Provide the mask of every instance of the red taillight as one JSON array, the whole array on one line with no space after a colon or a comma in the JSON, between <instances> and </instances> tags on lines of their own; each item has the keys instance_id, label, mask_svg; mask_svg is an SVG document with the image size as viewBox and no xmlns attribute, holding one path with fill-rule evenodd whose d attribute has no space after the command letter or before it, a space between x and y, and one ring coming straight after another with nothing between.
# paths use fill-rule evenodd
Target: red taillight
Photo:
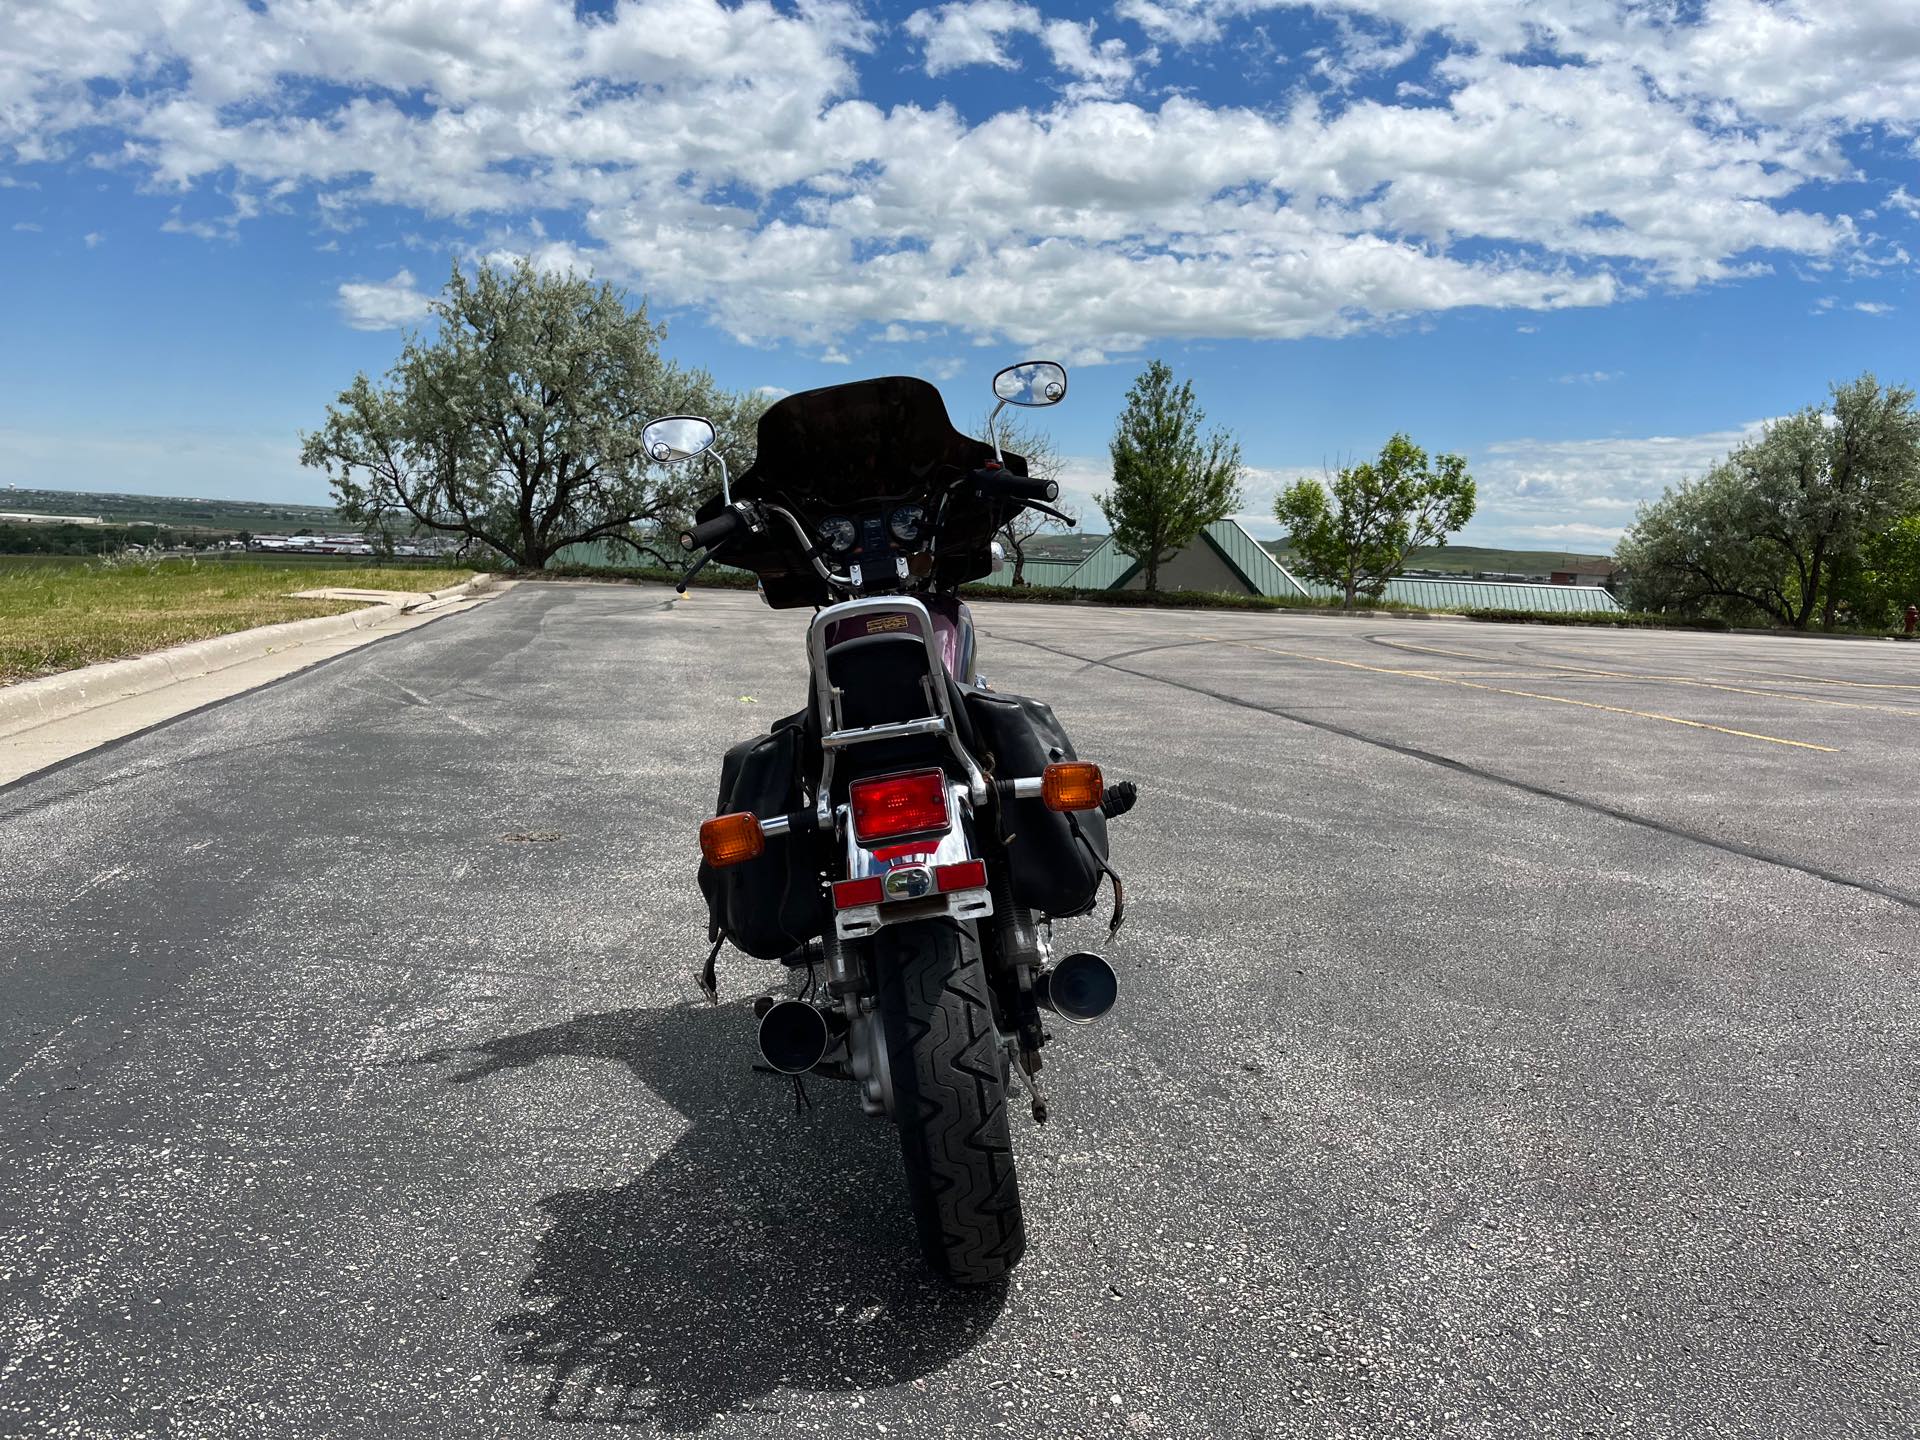
<instances>
[{"instance_id":1,"label":"red taillight","mask_svg":"<svg viewBox=\"0 0 1920 1440\"><path fill-rule=\"evenodd\" d=\"M979 860L962 862L935 867L934 874L936 889L940 893L986 888L988 882L985 864Z\"/></svg>"},{"instance_id":2,"label":"red taillight","mask_svg":"<svg viewBox=\"0 0 1920 1440\"><path fill-rule=\"evenodd\" d=\"M878 875L835 882L832 886L835 910L878 905L884 897L884 878Z\"/></svg>"},{"instance_id":3,"label":"red taillight","mask_svg":"<svg viewBox=\"0 0 1920 1440\"><path fill-rule=\"evenodd\" d=\"M906 835L943 832L949 828L945 776L938 768L855 782L848 789L855 838L862 844Z\"/></svg>"}]
</instances>

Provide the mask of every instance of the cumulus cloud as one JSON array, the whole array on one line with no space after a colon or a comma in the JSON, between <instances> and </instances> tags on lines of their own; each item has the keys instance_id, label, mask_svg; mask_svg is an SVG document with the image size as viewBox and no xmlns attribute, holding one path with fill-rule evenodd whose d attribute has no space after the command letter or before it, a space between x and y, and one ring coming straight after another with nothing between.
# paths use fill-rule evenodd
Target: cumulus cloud
<instances>
[{"instance_id":1,"label":"cumulus cloud","mask_svg":"<svg viewBox=\"0 0 1920 1440\"><path fill-rule=\"evenodd\" d=\"M1012 70L1017 64L1004 47L1005 38L1016 33L1039 34L1042 20L1036 7L1013 0L957 0L934 9L917 11L906 20L903 29L922 44L925 73L933 77L968 66L983 65Z\"/></svg>"},{"instance_id":2,"label":"cumulus cloud","mask_svg":"<svg viewBox=\"0 0 1920 1440\"><path fill-rule=\"evenodd\" d=\"M930 78L974 65L1016 70L1020 65L1005 43L1015 34L1038 38L1056 70L1071 78L1065 90L1070 98L1110 97L1122 93L1134 79L1137 68L1153 65L1157 52L1133 53L1121 38L1095 39L1096 23L1045 18L1037 7L1014 0L954 0L937 8L914 12L902 28L922 45L924 71Z\"/></svg>"},{"instance_id":3,"label":"cumulus cloud","mask_svg":"<svg viewBox=\"0 0 1920 1440\"><path fill-rule=\"evenodd\" d=\"M418 290L413 273L403 268L387 281L374 283L342 283L338 288L338 306L347 324L355 329L376 331L398 328L421 319L428 313L430 297Z\"/></svg>"},{"instance_id":4,"label":"cumulus cloud","mask_svg":"<svg viewBox=\"0 0 1920 1440\"><path fill-rule=\"evenodd\" d=\"M1530 0L1318 0L1333 37L1311 64L1320 73L1276 108L1243 108L1197 93L1140 103L1153 46L1228 44L1266 0L1118 0L1108 34L1021 0L949 0L903 22L929 75L1025 63L1053 89L1024 84L1006 110L970 119L937 100L879 106L861 94L876 24L847 0L777 7L766 0L629 0L587 19L567 0L452 8L435 0L155 6L136 0L15 0L0 14L0 163L121 166L180 203L165 229L229 240L269 208L342 231L376 208L468 231L475 254L501 243L629 282L667 305L698 307L738 338L841 353L857 330L948 328L957 343L1015 341L1084 356L1129 353L1166 338L1334 336L1472 305L1540 312L1743 278L1785 259L1813 268L1884 264L1905 252L1800 198L1856 175L1842 142L1864 126L1911 134L1920 123L1911 0L1868 0L1817 9L1801 0L1715 0L1689 9L1599 0L1543 8ZM340 287L349 323L398 324L420 312L392 283ZM577 238L564 244L527 233L532 214L569 216ZM1397 66L1391 99L1345 88Z\"/></svg>"},{"instance_id":5,"label":"cumulus cloud","mask_svg":"<svg viewBox=\"0 0 1920 1440\"><path fill-rule=\"evenodd\" d=\"M1676 483L1702 475L1735 447L1759 435L1763 421L1695 435L1559 440L1514 439L1490 445L1468 457L1479 491L1479 508L1469 532L1477 539L1571 544L1576 536L1608 549L1630 523L1637 508Z\"/></svg>"}]
</instances>

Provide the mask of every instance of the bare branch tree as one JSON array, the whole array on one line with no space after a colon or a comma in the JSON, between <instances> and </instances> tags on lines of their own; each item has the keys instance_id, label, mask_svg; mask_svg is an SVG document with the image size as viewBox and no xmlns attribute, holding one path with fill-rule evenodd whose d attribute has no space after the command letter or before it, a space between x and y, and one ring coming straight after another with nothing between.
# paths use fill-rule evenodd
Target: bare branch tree
<instances>
[{"instance_id":1,"label":"bare branch tree","mask_svg":"<svg viewBox=\"0 0 1920 1440\"><path fill-rule=\"evenodd\" d=\"M1020 455L1025 461L1028 475L1058 481L1064 464L1050 436L1040 430L1025 416L1003 410L996 423L1001 449ZM1062 522L1033 509L1021 509L996 533L1013 560L1012 585L1025 586L1024 568L1032 543L1044 534L1064 530ZM1079 515L1075 508L1057 503L1052 506L1078 521ZM987 434L987 422L984 414L975 429L983 436Z\"/></svg>"}]
</instances>

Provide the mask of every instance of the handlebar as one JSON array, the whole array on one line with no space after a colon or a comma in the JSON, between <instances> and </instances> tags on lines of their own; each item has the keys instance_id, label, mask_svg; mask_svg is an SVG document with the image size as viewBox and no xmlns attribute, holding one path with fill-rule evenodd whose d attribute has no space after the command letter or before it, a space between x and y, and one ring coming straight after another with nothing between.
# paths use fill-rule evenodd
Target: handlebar
<instances>
[{"instance_id":1,"label":"handlebar","mask_svg":"<svg viewBox=\"0 0 1920 1440\"><path fill-rule=\"evenodd\" d=\"M986 495L995 495L1031 502L1050 502L1058 498L1058 484L1051 480L1019 475L995 465L991 465L972 472L969 478L977 492Z\"/></svg>"},{"instance_id":2,"label":"handlebar","mask_svg":"<svg viewBox=\"0 0 1920 1440\"><path fill-rule=\"evenodd\" d=\"M712 519L695 525L679 537L684 550L702 549L713 551L747 527L748 522L739 509L730 506Z\"/></svg>"},{"instance_id":3,"label":"handlebar","mask_svg":"<svg viewBox=\"0 0 1920 1440\"><path fill-rule=\"evenodd\" d=\"M735 502L717 516L682 533L680 538L683 550L704 549L705 553L683 576L675 589L684 594L690 582L715 556L716 551L744 531L758 529L775 516L788 526L812 567L823 581L844 588L852 588L850 575L832 570L823 563L800 521L788 510L776 505Z\"/></svg>"}]
</instances>

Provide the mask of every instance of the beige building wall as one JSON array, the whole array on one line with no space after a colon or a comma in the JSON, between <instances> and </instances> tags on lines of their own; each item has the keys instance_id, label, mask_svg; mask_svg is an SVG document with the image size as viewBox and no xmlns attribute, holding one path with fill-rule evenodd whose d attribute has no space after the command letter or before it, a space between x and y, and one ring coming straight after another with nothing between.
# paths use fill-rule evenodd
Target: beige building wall
<instances>
[{"instance_id":1,"label":"beige building wall","mask_svg":"<svg viewBox=\"0 0 1920 1440\"><path fill-rule=\"evenodd\" d=\"M1214 593L1248 594L1253 592L1204 537L1197 537L1189 545L1159 567L1159 584L1163 591L1187 590ZM1122 587L1131 590L1145 589L1145 572L1144 567Z\"/></svg>"}]
</instances>

